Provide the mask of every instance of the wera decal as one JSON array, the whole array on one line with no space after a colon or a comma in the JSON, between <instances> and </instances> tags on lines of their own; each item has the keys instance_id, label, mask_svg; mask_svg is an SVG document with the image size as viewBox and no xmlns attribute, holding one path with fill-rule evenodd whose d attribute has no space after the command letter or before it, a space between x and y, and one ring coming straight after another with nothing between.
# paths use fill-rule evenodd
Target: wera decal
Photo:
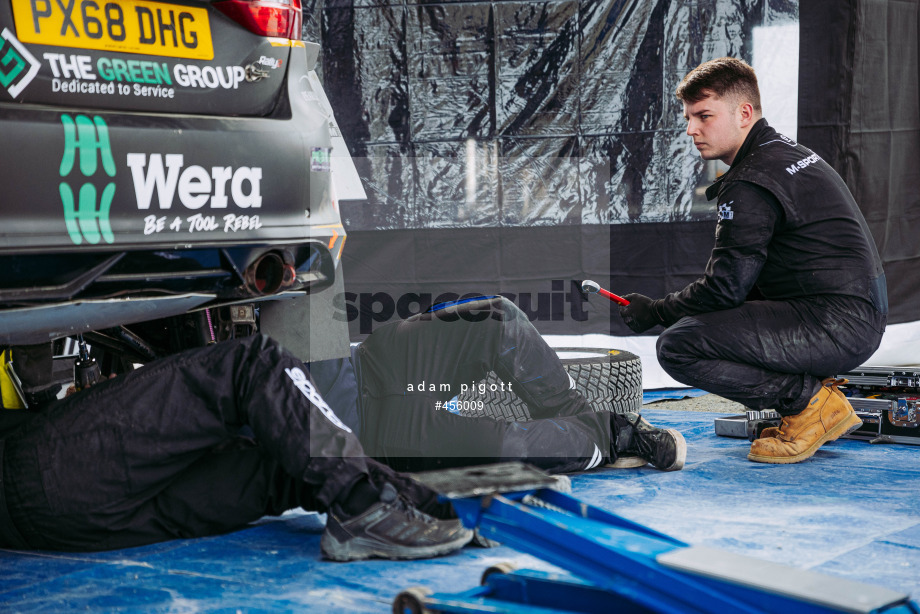
<instances>
[{"instance_id":1,"label":"wera decal","mask_svg":"<svg viewBox=\"0 0 920 614\"><path fill-rule=\"evenodd\" d=\"M229 182L230 198L235 206L242 208L260 208L262 201L260 187L263 170L259 167L241 167L234 169L228 166L216 166L208 169L195 164L184 169L185 157L181 154L150 154L138 153L127 153L127 166L131 169L138 209L148 211L156 190L160 209L170 209L177 194L181 204L188 209L198 209L208 204L211 209L225 209L228 205L227 187Z\"/></svg>"},{"instance_id":2,"label":"wera decal","mask_svg":"<svg viewBox=\"0 0 920 614\"><path fill-rule=\"evenodd\" d=\"M60 177L65 178L70 176L75 167L75 160L79 158L79 175L74 174L73 179L80 181L79 177L92 178L98 171L100 159L102 168L108 177L115 178L116 168L111 150L107 126L102 118L96 116L91 119L84 115L77 115L74 119L65 114L60 117L64 128L65 146L60 168ZM79 195L76 201L73 186L63 181L58 185L63 205L66 228L73 243L79 245L84 240L91 244L97 244L101 239L111 244L114 240L109 218L109 213L116 187L114 181L106 184L99 196L93 182L86 182L79 186Z\"/></svg>"},{"instance_id":3,"label":"wera decal","mask_svg":"<svg viewBox=\"0 0 920 614\"><path fill-rule=\"evenodd\" d=\"M3 40L0 50L0 86L5 87L13 99L17 97L34 78L40 67L40 63L16 38L8 28L4 28L1 34Z\"/></svg>"}]
</instances>

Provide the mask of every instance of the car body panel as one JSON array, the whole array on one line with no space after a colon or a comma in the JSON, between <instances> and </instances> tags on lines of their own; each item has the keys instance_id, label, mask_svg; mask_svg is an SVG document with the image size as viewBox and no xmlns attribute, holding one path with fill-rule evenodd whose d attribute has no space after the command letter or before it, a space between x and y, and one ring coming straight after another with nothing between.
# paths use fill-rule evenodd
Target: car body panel
<instances>
[{"instance_id":1,"label":"car body panel","mask_svg":"<svg viewBox=\"0 0 920 614\"><path fill-rule=\"evenodd\" d=\"M184 313L208 303L214 296L193 294L159 297L129 298L79 301L46 305L35 307L5 310L0 321L0 343L12 345L31 345L58 338L110 327L114 321L127 324Z\"/></svg>"},{"instance_id":2,"label":"car body panel","mask_svg":"<svg viewBox=\"0 0 920 614\"><path fill-rule=\"evenodd\" d=\"M0 253L67 251L79 248L108 250L154 245L171 248L190 246L296 241L310 237L329 239L337 227L341 236L340 218L332 203L329 162L331 143L328 114L312 91L319 81L303 78L289 84L290 111L287 119L91 112L25 105L0 104L0 123L4 128L4 141L17 146L0 148L0 185L5 186L0 211ZM293 66L305 68L307 59L304 45L293 48Z\"/></svg>"},{"instance_id":3,"label":"car body panel","mask_svg":"<svg viewBox=\"0 0 920 614\"><path fill-rule=\"evenodd\" d=\"M264 115L272 110L281 92L293 41L258 36L247 31L204 2L188 3L130 0L117 3L76 0L67 3L27 0L4 0L0 5L0 57L4 58L6 89L17 102L99 109L226 115ZM72 43L89 42L80 16L82 6L96 6L89 15L100 14L102 24L106 23L102 6L124 6L125 21L130 23L138 8L196 15L212 41L211 59L190 57L178 34L178 45L172 45L170 33L161 31L155 38L161 54L72 47ZM72 23L62 28L63 18L36 18L34 14L45 8L58 14L61 6L72 6ZM141 45L148 52L153 45Z\"/></svg>"},{"instance_id":4,"label":"car body panel","mask_svg":"<svg viewBox=\"0 0 920 614\"><path fill-rule=\"evenodd\" d=\"M41 39L38 43L19 41L23 19L13 20L13 1L19 14L26 5L44 11L54 3L43 0L0 0L0 186L0 339L0 344L28 344L89 330L185 313L189 310L319 292L335 284L346 235L334 200L332 150L335 145L337 166L355 171L314 68L320 46L295 40L260 37L235 24L207 2L127 1L126 8L170 8L207 16L213 47L213 60L67 46L74 42ZM197 65L199 78L217 87L182 87L177 76ZM174 87L173 96L135 95L134 87ZM264 261L283 271L283 281L273 283L278 274L258 277ZM307 315L309 301L284 301ZM117 63L121 67L120 80L104 78ZM74 7L113 4L74 0ZM73 88L60 86L66 66ZM116 93L97 93L98 85L113 86ZM80 84L96 83L92 92L80 91ZM216 71L222 67L237 67L225 71L223 82ZM138 84L139 78L164 82ZM230 86L231 76L245 75Z\"/></svg>"},{"instance_id":5,"label":"car body panel","mask_svg":"<svg viewBox=\"0 0 920 614\"><path fill-rule=\"evenodd\" d=\"M152 126L132 115L109 112L70 113L47 109L0 106L0 120L4 126L4 141L19 143L16 148L0 150L0 185L4 185L3 206L0 215L0 253L27 250L70 250L78 246L120 249L151 244L180 246L190 244L298 239L307 235L314 221L329 223L336 219L330 205L329 171L312 171L308 141L324 154L330 146L327 125L245 118L171 117ZM312 186L318 193L318 207L306 207Z\"/></svg>"}]
</instances>

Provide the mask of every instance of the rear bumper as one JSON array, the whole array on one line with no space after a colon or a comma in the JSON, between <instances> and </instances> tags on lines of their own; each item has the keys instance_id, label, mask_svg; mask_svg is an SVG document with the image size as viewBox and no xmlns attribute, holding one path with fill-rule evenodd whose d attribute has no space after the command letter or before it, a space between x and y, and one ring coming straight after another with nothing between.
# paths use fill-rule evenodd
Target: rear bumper
<instances>
[{"instance_id":1,"label":"rear bumper","mask_svg":"<svg viewBox=\"0 0 920 614\"><path fill-rule=\"evenodd\" d=\"M25 344L87 330L178 314L203 306L246 300L264 300L284 291L317 291L332 284L346 236L332 197L330 165L330 118L312 89L319 84L308 78L288 79L285 102L267 118L228 118L86 111L0 103L0 131L5 135L0 151L0 182L5 188L0 230L0 343ZM308 75L308 58L304 47L292 48L288 75Z\"/></svg>"},{"instance_id":2,"label":"rear bumper","mask_svg":"<svg viewBox=\"0 0 920 614\"><path fill-rule=\"evenodd\" d=\"M287 243L345 235L332 202L329 159L331 150L329 117L313 90L313 80L290 78L286 99L273 116L265 118L231 118L107 112L0 104L0 131L5 135L0 150L0 185L4 185L4 205L0 213L0 254L66 252L90 250L161 249ZM306 75L306 51L302 47L292 49L290 76Z\"/></svg>"}]
</instances>

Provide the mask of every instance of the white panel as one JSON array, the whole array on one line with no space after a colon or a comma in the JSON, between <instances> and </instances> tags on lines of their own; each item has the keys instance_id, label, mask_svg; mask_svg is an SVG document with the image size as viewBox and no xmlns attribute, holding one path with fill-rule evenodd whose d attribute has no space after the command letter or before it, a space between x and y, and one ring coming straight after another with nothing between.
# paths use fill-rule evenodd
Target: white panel
<instances>
[{"instance_id":1,"label":"white panel","mask_svg":"<svg viewBox=\"0 0 920 614\"><path fill-rule=\"evenodd\" d=\"M798 66L799 62L799 27L797 23L757 27L753 28L753 60L752 65L757 74L764 117L773 128L792 139L797 139Z\"/></svg>"}]
</instances>

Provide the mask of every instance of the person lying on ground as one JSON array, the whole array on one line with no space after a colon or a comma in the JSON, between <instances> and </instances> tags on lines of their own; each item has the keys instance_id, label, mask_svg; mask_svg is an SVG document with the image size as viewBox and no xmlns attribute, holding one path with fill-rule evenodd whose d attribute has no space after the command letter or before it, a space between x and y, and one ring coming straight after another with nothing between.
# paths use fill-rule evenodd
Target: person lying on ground
<instances>
[{"instance_id":1,"label":"person lying on ground","mask_svg":"<svg viewBox=\"0 0 920 614\"><path fill-rule=\"evenodd\" d=\"M320 548L325 556L335 560L419 558L447 553L468 542L472 534L460 526L449 504L410 477L368 457L352 429L360 427L363 441L385 462L409 471L520 459L555 473L581 471L604 465L637 466L649 462L663 470L679 470L685 462L686 444L678 431L656 429L639 416L595 412L576 389L556 356L522 312L507 299L495 297L448 307L381 328L358 349L356 360L362 385L323 364L313 364L313 371L334 378L330 408L302 364L267 337L257 336L182 352L53 403L39 413L0 411L0 449L4 449L0 501L0 543L8 547L60 550L105 550L221 533L244 527L254 520L298 507L329 513ZM434 402L450 400L441 393L407 393L405 383L423 378L444 381L455 391L460 383L480 379L494 368L528 404L535 419L520 423L463 417L435 408Z\"/></svg>"},{"instance_id":2,"label":"person lying on ground","mask_svg":"<svg viewBox=\"0 0 920 614\"><path fill-rule=\"evenodd\" d=\"M617 414L595 410L576 387L558 357L522 311L507 298L495 296L444 304L424 313L379 327L352 352L352 358L310 364L311 374L332 407L358 435L368 455L401 471L417 471L521 460L552 473L572 473L602 466L633 467L649 463L663 471L681 470L686 458L686 442L678 430L654 428L637 413ZM532 420L513 423L482 416L460 416L443 408L463 385L482 380L493 370L528 406ZM420 391L414 384L424 381L433 384Z\"/></svg>"},{"instance_id":3,"label":"person lying on ground","mask_svg":"<svg viewBox=\"0 0 920 614\"><path fill-rule=\"evenodd\" d=\"M443 555L464 546L473 535L455 519L438 520L417 510L412 501L438 509L437 495L422 485L366 457L358 439L323 400L299 361L266 336L259 335L178 353L54 402L39 412L0 409L0 545L7 548L70 551L92 551L127 548L169 540L216 535L241 528L266 515L277 515L296 507L328 513L320 548L325 557L341 561L369 558L409 559Z\"/></svg>"}]
</instances>

